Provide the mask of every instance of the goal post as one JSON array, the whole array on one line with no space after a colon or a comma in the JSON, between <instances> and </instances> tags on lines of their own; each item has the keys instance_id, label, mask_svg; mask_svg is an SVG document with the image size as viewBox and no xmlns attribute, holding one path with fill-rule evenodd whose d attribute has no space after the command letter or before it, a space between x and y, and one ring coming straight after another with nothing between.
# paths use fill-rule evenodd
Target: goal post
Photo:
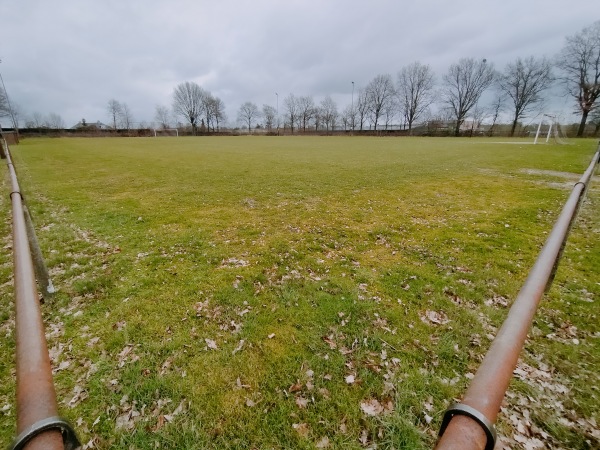
<instances>
[{"instance_id":1,"label":"goal post","mask_svg":"<svg viewBox=\"0 0 600 450\"><path fill-rule=\"evenodd\" d=\"M548 127L547 132L544 128L544 132L546 135L545 143L549 143L551 136L557 144L568 144L566 136L563 132L558 119L557 116L548 114L543 114L540 120L535 137L533 144L537 144L544 124L547 124Z\"/></svg>"},{"instance_id":2,"label":"goal post","mask_svg":"<svg viewBox=\"0 0 600 450\"><path fill-rule=\"evenodd\" d=\"M556 131L558 126L558 122L556 121L556 117L549 114L542 114L542 118L540 119L540 123L537 130L535 134L535 138L533 141L534 144L537 144L538 138L540 137L540 133L542 129L544 122L548 123L548 130L546 134L546 145L550 139L551 134L552 136L552 131L554 128L554 135L556 135Z\"/></svg>"},{"instance_id":3,"label":"goal post","mask_svg":"<svg viewBox=\"0 0 600 450\"><path fill-rule=\"evenodd\" d=\"M179 137L178 130L177 128L164 128L156 129L155 127L154 132L154 137L165 136L172 136Z\"/></svg>"}]
</instances>

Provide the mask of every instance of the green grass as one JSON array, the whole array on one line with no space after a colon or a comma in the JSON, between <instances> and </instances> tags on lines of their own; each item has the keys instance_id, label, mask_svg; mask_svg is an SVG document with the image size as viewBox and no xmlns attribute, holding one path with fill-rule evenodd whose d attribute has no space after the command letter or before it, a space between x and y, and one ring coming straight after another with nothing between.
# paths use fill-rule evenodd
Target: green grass
<instances>
[{"instance_id":1,"label":"green grass","mask_svg":"<svg viewBox=\"0 0 600 450\"><path fill-rule=\"evenodd\" d=\"M332 448L431 448L446 406L461 395L489 345L488 334L503 321L508 309L485 302L492 298L514 299L573 185L588 164L597 144L585 139L570 146L493 143L485 139L338 138L304 137L84 139L28 139L11 149L58 295L42 307L55 366L68 361L69 367L56 373L55 380L62 415L73 421L83 442L93 441L97 448L313 448L326 436ZM596 180L574 229L555 283L539 312L522 359L534 367L551 367L554 381L569 385L568 402L563 398L565 412L532 402L531 424L545 431L549 445L591 449L595 441L580 428L565 425L564 419L597 420L599 358L597 306L600 290L599 186ZM8 445L15 432L12 286L2 285L0 359L0 409L0 445ZM515 382L507 408L521 412L523 398L554 398L544 385ZM389 407L385 413L367 417L359 405L372 398ZM10 248L0 254L2 284L12 272ZM446 314L448 323L436 325L422 320L428 310ZM514 425L502 414L498 429L510 439ZM8 245L10 224L4 220L0 234ZM10 205L5 195L0 206L8 218Z\"/></svg>"}]
</instances>

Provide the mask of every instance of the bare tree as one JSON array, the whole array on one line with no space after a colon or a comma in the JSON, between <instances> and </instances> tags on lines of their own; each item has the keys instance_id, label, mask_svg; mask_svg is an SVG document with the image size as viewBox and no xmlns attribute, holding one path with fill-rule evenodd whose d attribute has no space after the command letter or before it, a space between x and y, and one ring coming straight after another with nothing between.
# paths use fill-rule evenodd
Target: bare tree
<instances>
[{"instance_id":1,"label":"bare tree","mask_svg":"<svg viewBox=\"0 0 600 450\"><path fill-rule=\"evenodd\" d=\"M395 95L395 89L390 75L386 74L379 74L366 86L365 93L369 111L372 117L372 121L374 125L374 129L377 130L377 125L379 120L385 112L388 105L392 102Z\"/></svg>"},{"instance_id":2,"label":"bare tree","mask_svg":"<svg viewBox=\"0 0 600 450\"><path fill-rule=\"evenodd\" d=\"M346 107L342 113L342 121L344 122L345 130L347 126L352 130L354 130L358 113L357 112L357 105L351 104Z\"/></svg>"},{"instance_id":3,"label":"bare tree","mask_svg":"<svg viewBox=\"0 0 600 450\"><path fill-rule=\"evenodd\" d=\"M476 104L471 113L472 120L471 123L470 136L472 137L475 131L479 129L483 121L487 115L487 109L477 104Z\"/></svg>"},{"instance_id":4,"label":"bare tree","mask_svg":"<svg viewBox=\"0 0 600 450\"><path fill-rule=\"evenodd\" d=\"M321 116L326 128L326 131L333 130L335 125L335 122L338 116L338 112L336 104L330 96L326 96L322 101L320 107L321 112Z\"/></svg>"},{"instance_id":5,"label":"bare tree","mask_svg":"<svg viewBox=\"0 0 600 450\"><path fill-rule=\"evenodd\" d=\"M363 131L364 124L366 120L369 108L368 96L366 90L360 89L358 93L353 119L356 120L356 115L358 118L359 126L359 130ZM353 120L353 130L355 123Z\"/></svg>"},{"instance_id":6,"label":"bare tree","mask_svg":"<svg viewBox=\"0 0 600 450\"><path fill-rule=\"evenodd\" d=\"M223 101L218 97L213 96L210 92L204 91L202 98L202 111L204 114L208 131L219 131L219 124L225 120L225 106Z\"/></svg>"},{"instance_id":7,"label":"bare tree","mask_svg":"<svg viewBox=\"0 0 600 450\"><path fill-rule=\"evenodd\" d=\"M126 103L122 103L121 105L120 120L122 128L123 128L129 131L131 129L133 121L133 117L131 111L129 107Z\"/></svg>"},{"instance_id":8,"label":"bare tree","mask_svg":"<svg viewBox=\"0 0 600 450\"><path fill-rule=\"evenodd\" d=\"M352 105L347 105L342 112L341 117L340 115L341 122L344 128L344 130L352 129L352 126L355 120L356 110L356 108L353 108Z\"/></svg>"},{"instance_id":9,"label":"bare tree","mask_svg":"<svg viewBox=\"0 0 600 450\"><path fill-rule=\"evenodd\" d=\"M294 126L298 121L300 108L298 103L298 99L292 94L289 94L284 100L284 107L287 115L287 119L289 119L291 130L292 135L294 131Z\"/></svg>"},{"instance_id":10,"label":"bare tree","mask_svg":"<svg viewBox=\"0 0 600 450\"><path fill-rule=\"evenodd\" d=\"M21 120L21 119L24 115L22 109L19 104L16 104L13 102L10 103L9 111L7 115L11 117L13 125L15 128L19 128Z\"/></svg>"},{"instance_id":11,"label":"bare tree","mask_svg":"<svg viewBox=\"0 0 600 450\"><path fill-rule=\"evenodd\" d=\"M206 120L206 124L208 131L216 131L217 125L216 127L217 120L218 122L216 105L217 99L210 92L206 92L203 98L203 107L205 114Z\"/></svg>"},{"instance_id":12,"label":"bare tree","mask_svg":"<svg viewBox=\"0 0 600 450\"><path fill-rule=\"evenodd\" d=\"M49 128L56 129L56 130L65 128L65 125L64 121L60 115L55 113L50 113L48 116L46 123Z\"/></svg>"},{"instance_id":13,"label":"bare tree","mask_svg":"<svg viewBox=\"0 0 600 450\"><path fill-rule=\"evenodd\" d=\"M408 66L402 68L397 77L397 89L401 110L405 123L408 125L409 135L412 134L412 126L427 110L434 100L434 94L435 78L432 70L429 65L424 65L418 62L414 62Z\"/></svg>"},{"instance_id":14,"label":"bare tree","mask_svg":"<svg viewBox=\"0 0 600 450\"><path fill-rule=\"evenodd\" d=\"M597 101L600 96L600 20L576 34L566 38L566 43L558 58L558 66L563 72L562 78L568 94L576 99L578 111L582 116L576 137L582 137L583 135L588 116L598 106Z\"/></svg>"},{"instance_id":15,"label":"bare tree","mask_svg":"<svg viewBox=\"0 0 600 450\"><path fill-rule=\"evenodd\" d=\"M382 112L382 116L384 120L385 129L391 128L393 121L397 114L398 110L398 104L396 96L393 96L390 100L384 107Z\"/></svg>"},{"instance_id":16,"label":"bare tree","mask_svg":"<svg viewBox=\"0 0 600 450\"><path fill-rule=\"evenodd\" d=\"M496 96L489 109L489 113L492 118L492 123L488 131L488 136L493 136L495 129L496 124L501 112L503 112L506 99L506 95L504 91L499 91Z\"/></svg>"},{"instance_id":17,"label":"bare tree","mask_svg":"<svg viewBox=\"0 0 600 450\"><path fill-rule=\"evenodd\" d=\"M251 132L252 122L256 120L259 116L259 110L256 104L249 102L244 102L240 107L238 114L238 120L246 125L247 125L249 135Z\"/></svg>"},{"instance_id":18,"label":"bare tree","mask_svg":"<svg viewBox=\"0 0 600 450\"><path fill-rule=\"evenodd\" d=\"M302 96L297 99L298 107L299 119L302 121L303 131L306 131L307 124L310 125L310 122L314 117L316 113L316 109L313 98L310 96Z\"/></svg>"},{"instance_id":19,"label":"bare tree","mask_svg":"<svg viewBox=\"0 0 600 450\"><path fill-rule=\"evenodd\" d=\"M276 109L272 106L265 104L263 104L262 111L262 115L265 120L265 126L269 132L270 131L271 131L275 123L275 119L277 114Z\"/></svg>"},{"instance_id":20,"label":"bare tree","mask_svg":"<svg viewBox=\"0 0 600 450\"><path fill-rule=\"evenodd\" d=\"M324 121L322 114L322 112L319 106L316 106L314 110L313 120L315 131L318 131L321 127L321 126Z\"/></svg>"},{"instance_id":21,"label":"bare tree","mask_svg":"<svg viewBox=\"0 0 600 450\"><path fill-rule=\"evenodd\" d=\"M513 63L507 64L503 72L497 76L498 84L501 90L510 98L513 108L510 136L514 136L518 121L543 101L542 93L552 85L551 63L545 58L537 59L532 56L524 60L519 58Z\"/></svg>"},{"instance_id":22,"label":"bare tree","mask_svg":"<svg viewBox=\"0 0 600 450\"><path fill-rule=\"evenodd\" d=\"M204 103L203 101L206 94L204 90L199 85L194 82L185 82L178 85L175 89L173 95L173 109L176 114L182 117L189 122L192 128L192 133L196 136L198 121L203 110Z\"/></svg>"},{"instance_id":23,"label":"bare tree","mask_svg":"<svg viewBox=\"0 0 600 450\"><path fill-rule=\"evenodd\" d=\"M210 124L212 124L212 131L219 131L220 123L226 120L225 105L223 101L218 97L213 96L212 94L208 94L205 100L206 104L206 109L211 113L207 115L207 118L210 114Z\"/></svg>"},{"instance_id":24,"label":"bare tree","mask_svg":"<svg viewBox=\"0 0 600 450\"><path fill-rule=\"evenodd\" d=\"M108 100L107 109L108 113L113 125L113 129L117 131L117 121L120 117L122 113L122 107L120 103L114 99Z\"/></svg>"},{"instance_id":25,"label":"bare tree","mask_svg":"<svg viewBox=\"0 0 600 450\"><path fill-rule=\"evenodd\" d=\"M14 128L17 129L19 128L19 117L21 112L17 105L11 102L8 96L8 94L3 86L0 92L0 117L8 117Z\"/></svg>"},{"instance_id":26,"label":"bare tree","mask_svg":"<svg viewBox=\"0 0 600 450\"><path fill-rule=\"evenodd\" d=\"M169 109L165 106L159 105L156 106L155 114L155 118L156 122L158 122L160 127L163 129L169 128L170 120L170 113Z\"/></svg>"},{"instance_id":27,"label":"bare tree","mask_svg":"<svg viewBox=\"0 0 600 450\"><path fill-rule=\"evenodd\" d=\"M28 129L29 128L40 128L44 126L45 122L45 121L42 114L38 112L34 112L31 116L27 122Z\"/></svg>"},{"instance_id":28,"label":"bare tree","mask_svg":"<svg viewBox=\"0 0 600 450\"><path fill-rule=\"evenodd\" d=\"M461 126L467 115L476 105L481 95L492 83L494 79L494 74L493 65L487 63L485 59L477 62L471 58L463 58L457 63L451 65L447 73L443 78L445 83L444 92L444 101L449 107L453 113L456 123L454 132L455 136L459 136Z\"/></svg>"}]
</instances>

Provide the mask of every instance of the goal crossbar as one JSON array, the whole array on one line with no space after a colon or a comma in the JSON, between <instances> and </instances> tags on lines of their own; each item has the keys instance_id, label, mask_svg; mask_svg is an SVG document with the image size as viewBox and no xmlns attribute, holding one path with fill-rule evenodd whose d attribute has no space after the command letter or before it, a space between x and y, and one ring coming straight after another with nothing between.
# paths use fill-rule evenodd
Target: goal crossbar
<instances>
[{"instance_id":1,"label":"goal crossbar","mask_svg":"<svg viewBox=\"0 0 600 450\"><path fill-rule=\"evenodd\" d=\"M166 128L156 129L155 127L154 132L154 137L157 137L160 132L174 131L176 136L179 137L178 130L179 129L173 128Z\"/></svg>"}]
</instances>

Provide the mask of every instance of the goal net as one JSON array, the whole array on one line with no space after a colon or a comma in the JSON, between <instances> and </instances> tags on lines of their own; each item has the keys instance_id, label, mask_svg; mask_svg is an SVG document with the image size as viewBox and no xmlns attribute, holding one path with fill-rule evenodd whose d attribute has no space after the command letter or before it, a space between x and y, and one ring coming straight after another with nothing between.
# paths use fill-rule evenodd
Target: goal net
<instances>
[{"instance_id":1,"label":"goal net","mask_svg":"<svg viewBox=\"0 0 600 450\"><path fill-rule=\"evenodd\" d=\"M174 128L168 128L164 129L160 128L162 129L154 129L154 135L155 137L168 136L173 136L178 137L179 135L178 133L178 129Z\"/></svg>"},{"instance_id":2,"label":"goal net","mask_svg":"<svg viewBox=\"0 0 600 450\"><path fill-rule=\"evenodd\" d=\"M554 136L555 141L559 144L564 145L570 145L571 143L570 141L564 132L561 126L557 121L553 130Z\"/></svg>"},{"instance_id":3,"label":"goal net","mask_svg":"<svg viewBox=\"0 0 600 450\"><path fill-rule=\"evenodd\" d=\"M563 131L561 126L555 115L543 114L537 129L534 141L534 145L545 139L545 143L549 143L551 138L557 143L562 145L569 144L568 139Z\"/></svg>"}]
</instances>

